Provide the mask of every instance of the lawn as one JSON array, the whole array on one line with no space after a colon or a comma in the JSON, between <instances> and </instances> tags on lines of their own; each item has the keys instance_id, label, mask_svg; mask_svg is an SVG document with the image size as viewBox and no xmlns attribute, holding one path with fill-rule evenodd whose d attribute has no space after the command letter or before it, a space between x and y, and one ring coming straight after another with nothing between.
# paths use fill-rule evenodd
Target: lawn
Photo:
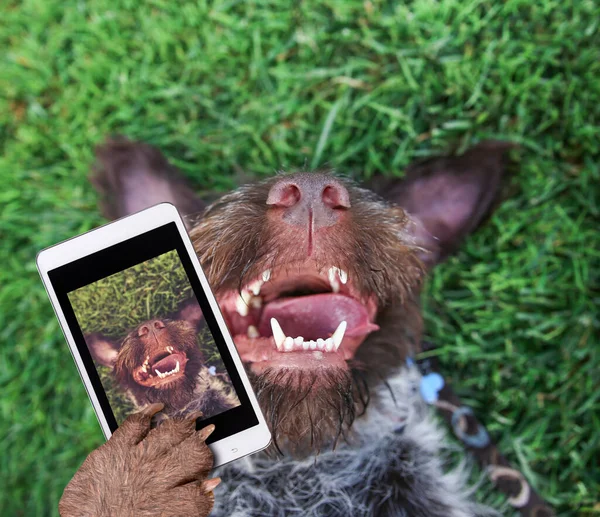
<instances>
[{"instance_id":1,"label":"lawn","mask_svg":"<svg viewBox=\"0 0 600 517\"><path fill-rule=\"evenodd\" d=\"M86 455L104 440L35 268L36 251L103 223L96 206L97 198L87 179L95 145L108 134L120 133L158 145L201 191L226 191L244 178L260 177L285 168L329 166L357 176L400 175L407 164L420 157L465 148L486 137L504 138L521 145L514 155L514 174L506 201L481 231L470 239L459 254L435 271L426 288L427 337L438 345L444 371L498 441L501 451L528 476L534 487L564 515L600 515L600 324L597 307L600 302L600 171L600 5L594 1L524 0L422 0L394 3L365 0L288 3L245 1L187 2L115 0L74 1L64 0L3 1L0 28L0 480L0 515L54 515L63 488Z\"/></svg>"}]
</instances>

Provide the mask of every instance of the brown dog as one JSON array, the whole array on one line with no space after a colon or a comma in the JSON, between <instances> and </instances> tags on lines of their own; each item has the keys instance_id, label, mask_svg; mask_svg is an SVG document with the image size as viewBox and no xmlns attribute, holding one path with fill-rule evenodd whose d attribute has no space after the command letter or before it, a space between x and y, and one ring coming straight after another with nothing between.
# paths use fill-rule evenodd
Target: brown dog
<instances>
[{"instance_id":1,"label":"brown dog","mask_svg":"<svg viewBox=\"0 0 600 517\"><path fill-rule=\"evenodd\" d=\"M198 412L212 416L237 406L239 401L232 388L209 372L197 343L197 333L204 329L202 312L196 300L192 299L183 304L180 310L171 317L141 322L121 340L115 340L98 333L86 334L85 340L96 363L112 369L116 380L122 389L130 398L134 406L144 407L152 403L161 403L165 405L163 413L168 416Z\"/></svg>"},{"instance_id":2,"label":"brown dog","mask_svg":"<svg viewBox=\"0 0 600 517\"><path fill-rule=\"evenodd\" d=\"M444 473L439 455L444 436L414 393L415 372L405 366L406 358L418 351L421 334L419 292L423 274L457 248L462 239L482 222L496 204L504 166L505 142L485 142L459 157L433 159L411 167L404 180L382 180L371 185L375 192L328 173L282 174L253 185L241 187L206 208L156 149L141 144L115 139L98 150L99 163L93 179L104 198L104 215L113 219L165 200L194 217L188 219L192 240L251 379L274 436L275 451L224 468L214 511L219 515L401 515L460 516L485 512L470 501L461 478ZM114 437L104 447L95 475L101 489L84 498L71 483L63 497L62 510L68 507L85 514L103 501L113 507L136 508L122 490L106 491L102 480L126 468L134 477L129 486L133 494L144 492L156 515L194 515L169 506L171 498L155 497L150 486L144 487L144 473L150 472L168 487L177 483L171 469L142 465L137 449L123 448ZM178 456L181 446L173 448L173 461L186 465L202 461Z\"/></svg>"}]
</instances>

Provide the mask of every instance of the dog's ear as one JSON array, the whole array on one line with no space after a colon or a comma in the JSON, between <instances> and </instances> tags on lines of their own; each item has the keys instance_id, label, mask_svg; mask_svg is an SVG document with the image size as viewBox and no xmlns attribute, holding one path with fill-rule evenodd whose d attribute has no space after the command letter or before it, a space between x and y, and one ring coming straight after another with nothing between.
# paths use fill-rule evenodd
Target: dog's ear
<instances>
[{"instance_id":1,"label":"dog's ear","mask_svg":"<svg viewBox=\"0 0 600 517\"><path fill-rule=\"evenodd\" d=\"M394 179L376 180L369 186L387 200L400 206L410 215L414 222L412 233L418 246L426 250L420 257L428 268L440 262L457 249L464 238L476 229L491 213L498 203L503 179L506 175L507 158L505 153L515 145L506 142L498 141L485 141L459 156L434 158L411 165L403 179Z\"/></svg>"},{"instance_id":2,"label":"dog's ear","mask_svg":"<svg viewBox=\"0 0 600 517\"><path fill-rule=\"evenodd\" d=\"M184 320L191 324L193 328L199 331L204 323L204 320L202 310L197 300L193 297L182 304L177 312L174 314L173 319L178 320Z\"/></svg>"},{"instance_id":3,"label":"dog's ear","mask_svg":"<svg viewBox=\"0 0 600 517\"><path fill-rule=\"evenodd\" d=\"M119 345L114 341L98 333L93 333L91 334L85 335L85 340L87 345L94 360L101 365L113 368L119 351Z\"/></svg>"},{"instance_id":4,"label":"dog's ear","mask_svg":"<svg viewBox=\"0 0 600 517\"><path fill-rule=\"evenodd\" d=\"M90 178L92 183L101 196L101 210L103 215L109 219L116 219L144 209L161 202L169 202L175 205L182 215L191 216L203 212L205 204L193 191L184 177L175 167L171 165L158 149L144 143L131 141L121 137L114 137L96 148L96 162Z\"/></svg>"}]
</instances>

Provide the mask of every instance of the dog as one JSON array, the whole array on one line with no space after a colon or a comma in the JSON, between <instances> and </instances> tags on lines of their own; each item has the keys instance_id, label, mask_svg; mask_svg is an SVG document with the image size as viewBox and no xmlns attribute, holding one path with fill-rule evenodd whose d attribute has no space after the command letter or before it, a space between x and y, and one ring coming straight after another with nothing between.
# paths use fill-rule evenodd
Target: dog
<instances>
[{"instance_id":1,"label":"dog","mask_svg":"<svg viewBox=\"0 0 600 517\"><path fill-rule=\"evenodd\" d=\"M273 445L267 451L218 469L221 482L212 492L201 483L187 497L198 516L214 503L214 516L347 516L351 515L457 517L491 514L492 510L474 503L461 470L446 473L444 466L445 435L418 393L420 376L408 360L418 351L422 333L419 299L424 276L458 248L463 239L481 225L499 203L510 143L485 141L460 156L433 158L410 166L403 179L379 178L365 186L327 171L285 173L241 187L206 206L158 150L148 145L117 138L99 147L92 181L102 197L102 213L111 220L167 200L184 213L193 244L213 289L273 435ZM171 503L174 497L184 506L186 496L171 469L145 467L133 440L123 438L132 427L157 437L162 426L149 432L133 422L119 429L86 471L84 464L64 493L60 512L99 513L102 508L126 508L142 516L134 504L144 492L147 515L180 515ZM127 469L134 501L107 479L120 469ZM149 475L178 490L155 496L145 488ZM185 440L173 439L173 461L182 461ZM175 427L190 426L178 420L162 431L163 441ZM83 497L82 490L94 480L94 496Z\"/></svg>"},{"instance_id":2,"label":"dog","mask_svg":"<svg viewBox=\"0 0 600 517\"><path fill-rule=\"evenodd\" d=\"M212 416L240 405L232 387L210 373L197 342L197 332L206 331L200 307L193 298L182 304L181 309L171 318L158 318L140 323L121 340L116 340L97 332L83 336L96 363L111 368L118 385L129 397L134 407L142 408L149 404L160 402L164 404L163 415L172 417L198 411L207 416Z\"/></svg>"}]
</instances>

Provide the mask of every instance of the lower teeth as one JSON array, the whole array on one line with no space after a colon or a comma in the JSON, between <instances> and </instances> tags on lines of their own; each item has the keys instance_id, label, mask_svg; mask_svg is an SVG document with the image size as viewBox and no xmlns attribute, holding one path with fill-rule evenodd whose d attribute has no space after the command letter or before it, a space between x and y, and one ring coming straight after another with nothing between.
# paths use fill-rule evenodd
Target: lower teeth
<instances>
[{"instance_id":1,"label":"lower teeth","mask_svg":"<svg viewBox=\"0 0 600 517\"><path fill-rule=\"evenodd\" d=\"M155 372L159 378L164 378L179 372L180 370L180 365L178 360L174 369L170 371L166 372L163 373L156 369L155 368Z\"/></svg>"},{"instance_id":2,"label":"lower teeth","mask_svg":"<svg viewBox=\"0 0 600 517\"><path fill-rule=\"evenodd\" d=\"M273 335L277 349L281 352L290 352L296 350L319 350L329 352L337 351L343 339L347 325L347 321L342 321L338 326L332 336L326 339L319 338L316 340L306 340L301 336L294 338L285 335L276 319L272 317L271 324Z\"/></svg>"}]
</instances>

